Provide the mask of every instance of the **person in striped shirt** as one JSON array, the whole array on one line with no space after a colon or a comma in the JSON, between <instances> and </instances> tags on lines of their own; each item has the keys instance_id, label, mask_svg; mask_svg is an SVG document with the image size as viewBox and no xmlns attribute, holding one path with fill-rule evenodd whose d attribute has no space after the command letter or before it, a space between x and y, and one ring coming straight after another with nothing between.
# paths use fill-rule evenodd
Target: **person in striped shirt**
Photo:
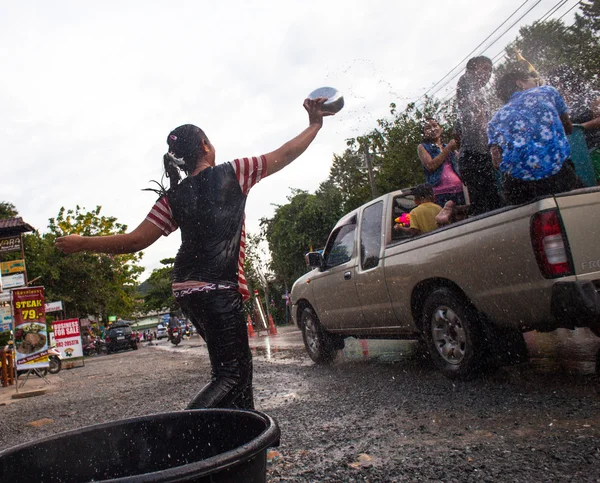
<instances>
[{"instance_id":1,"label":"person in striped shirt","mask_svg":"<svg viewBox=\"0 0 600 483\"><path fill-rule=\"evenodd\" d=\"M185 315L190 319L206 342L212 367L212 379L188 405L188 409L213 407L254 409L252 385L252 362L242 304L249 295L243 271L245 249L244 208L249 190L264 177L274 174L300 156L315 138L323 123L323 117L332 114L323 110L324 98L304 101L310 125L297 136L274 151L258 157L242 158L216 165L215 149L201 128L188 124L174 129L167 138L168 150L163 159L166 174L170 181L169 189L162 189L160 197L141 224L131 232L117 235L88 237L73 235L58 238L55 245L66 253L85 251L112 253L130 253L144 249L160 238L180 228L182 241L173 268L173 292ZM181 170L187 176L183 179L179 178Z\"/></svg>"}]
</instances>

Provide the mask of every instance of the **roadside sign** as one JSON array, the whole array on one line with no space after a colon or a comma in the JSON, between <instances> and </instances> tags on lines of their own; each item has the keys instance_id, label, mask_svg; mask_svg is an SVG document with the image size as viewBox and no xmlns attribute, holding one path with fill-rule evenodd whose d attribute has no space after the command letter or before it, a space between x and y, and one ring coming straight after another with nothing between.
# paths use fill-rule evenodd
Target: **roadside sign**
<instances>
[{"instance_id":1,"label":"roadside sign","mask_svg":"<svg viewBox=\"0 0 600 483\"><path fill-rule=\"evenodd\" d=\"M17 370L25 369L44 368L49 367L48 350L48 336L47 332L44 302L44 287L32 287L28 288L16 289L12 291L15 335L14 333L16 354Z\"/></svg>"},{"instance_id":2,"label":"roadside sign","mask_svg":"<svg viewBox=\"0 0 600 483\"><path fill-rule=\"evenodd\" d=\"M58 301L56 302L50 302L45 304L45 309L46 313L53 312L62 311L63 309L62 301Z\"/></svg>"}]
</instances>

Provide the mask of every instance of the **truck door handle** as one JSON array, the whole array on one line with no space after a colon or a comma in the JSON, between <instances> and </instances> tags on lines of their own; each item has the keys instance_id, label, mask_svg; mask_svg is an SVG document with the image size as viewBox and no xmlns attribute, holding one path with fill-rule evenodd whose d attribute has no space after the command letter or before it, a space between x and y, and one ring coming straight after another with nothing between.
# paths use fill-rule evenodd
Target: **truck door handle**
<instances>
[{"instance_id":1,"label":"truck door handle","mask_svg":"<svg viewBox=\"0 0 600 483\"><path fill-rule=\"evenodd\" d=\"M352 275L350 271L348 271L344 273L344 279L346 280L350 280L352 276Z\"/></svg>"}]
</instances>

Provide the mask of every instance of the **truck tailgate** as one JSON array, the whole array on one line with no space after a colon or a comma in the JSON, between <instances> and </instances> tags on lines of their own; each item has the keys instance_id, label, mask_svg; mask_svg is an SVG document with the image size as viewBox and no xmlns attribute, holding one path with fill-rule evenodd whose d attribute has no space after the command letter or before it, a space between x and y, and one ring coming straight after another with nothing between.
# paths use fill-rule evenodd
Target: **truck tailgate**
<instances>
[{"instance_id":1,"label":"truck tailgate","mask_svg":"<svg viewBox=\"0 0 600 483\"><path fill-rule=\"evenodd\" d=\"M589 279L591 274L598 271L600 279L600 188L589 188L559 195L555 197L565 229L574 265L576 275Z\"/></svg>"}]
</instances>

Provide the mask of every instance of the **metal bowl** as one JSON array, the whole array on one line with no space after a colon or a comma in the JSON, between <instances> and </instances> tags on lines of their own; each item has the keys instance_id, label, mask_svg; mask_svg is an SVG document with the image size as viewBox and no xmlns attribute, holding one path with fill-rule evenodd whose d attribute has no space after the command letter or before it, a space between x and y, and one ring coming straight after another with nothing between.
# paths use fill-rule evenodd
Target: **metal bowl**
<instances>
[{"instance_id":1,"label":"metal bowl","mask_svg":"<svg viewBox=\"0 0 600 483\"><path fill-rule=\"evenodd\" d=\"M344 99L341 93L336 89L332 87L322 87L315 90L309 94L308 99L314 99L320 97L327 97L328 99L323 105L323 110L329 112L336 113L340 111L344 106Z\"/></svg>"}]
</instances>

